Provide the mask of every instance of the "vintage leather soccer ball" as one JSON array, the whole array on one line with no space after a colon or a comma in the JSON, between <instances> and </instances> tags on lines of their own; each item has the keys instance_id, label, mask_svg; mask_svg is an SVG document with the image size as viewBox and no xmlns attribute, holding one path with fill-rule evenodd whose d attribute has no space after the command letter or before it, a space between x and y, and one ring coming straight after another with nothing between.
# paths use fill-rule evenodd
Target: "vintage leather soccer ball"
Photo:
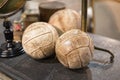
<instances>
[{"instance_id":1,"label":"vintage leather soccer ball","mask_svg":"<svg viewBox=\"0 0 120 80\"><path fill-rule=\"evenodd\" d=\"M56 43L56 46L55 51L56 49L56 55L58 59L60 62L61 63L66 67L72 69L76 69L84 67L88 65L93 56L94 46L92 40L86 33L81 31L82 30L77 29L73 29L73 30L68 31L64 33L64 34L59 37Z\"/></svg>"},{"instance_id":2,"label":"vintage leather soccer ball","mask_svg":"<svg viewBox=\"0 0 120 80\"><path fill-rule=\"evenodd\" d=\"M54 51L55 47L55 43L58 37L58 33L57 33L56 29L49 24L44 22L37 22L35 23L34 23L28 26L24 32L22 39L22 42L23 48L27 54L33 58L37 59L41 59L49 56L53 54L55 50Z\"/></svg>"},{"instance_id":3,"label":"vintage leather soccer ball","mask_svg":"<svg viewBox=\"0 0 120 80\"><path fill-rule=\"evenodd\" d=\"M68 9L63 9L65 10L60 10L54 13L50 18L49 23L53 25L53 26L57 28L57 31L58 29L60 33L61 31L61 34L69 30L74 29L80 29L81 25L81 18L80 14L75 11L76 10Z\"/></svg>"}]
</instances>

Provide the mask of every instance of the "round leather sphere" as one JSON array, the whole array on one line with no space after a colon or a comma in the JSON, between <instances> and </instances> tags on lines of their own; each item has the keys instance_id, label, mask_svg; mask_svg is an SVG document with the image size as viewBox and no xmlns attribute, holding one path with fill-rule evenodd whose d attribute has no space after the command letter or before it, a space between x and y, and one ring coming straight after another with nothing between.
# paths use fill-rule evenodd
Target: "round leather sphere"
<instances>
[{"instance_id":1,"label":"round leather sphere","mask_svg":"<svg viewBox=\"0 0 120 80\"><path fill-rule=\"evenodd\" d=\"M56 12L50 17L49 22L51 24L59 30L59 32L63 33L69 30L74 29L80 29L81 25L81 18L80 14L75 11L76 10L68 9L62 9L64 10L60 10Z\"/></svg>"},{"instance_id":2,"label":"round leather sphere","mask_svg":"<svg viewBox=\"0 0 120 80\"><path fill-rule=\"evenodd\" d=\"M58 59L60 62L61 63L66 67L71 69L75 69L82 68L88 65L90 61L93 57L93 55L94 47L92 39L84 32L80 31L82 30L77 29L73 29L73 30L68 31L64 33L64 34L59 37L56 43L56 49L55 47L56 53L56 55Z\"/></svg>"},{"instance_id":3,"label":"round leather sphere","mask_svg":"<svg viewBox=\"0 0 120 80\"><path fill-rule=\"evenodd\" d=\"M53 54L55 50L54 51L55 47L55 43L58 37L58 33L57 33L56 29L49 24L44 22L36 22L28 26L24 32L22 39L22 42L23 48L28 55L35 59L41 59L49 56Z\"/></svg>"}]
</instances>

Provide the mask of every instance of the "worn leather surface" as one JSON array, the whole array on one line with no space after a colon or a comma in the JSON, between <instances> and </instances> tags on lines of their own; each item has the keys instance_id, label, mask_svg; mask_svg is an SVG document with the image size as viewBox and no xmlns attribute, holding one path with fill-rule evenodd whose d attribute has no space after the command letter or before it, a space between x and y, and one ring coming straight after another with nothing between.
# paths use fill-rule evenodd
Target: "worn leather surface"
<instances>
[{"instance_id":1,"label":"worn leather surface","mask_svg":"<svg viewBox=\"0 0 120 80\"><path fill-rule=\"evenodd\" d=\"M94 60L90 62L90 63L87 67L80 69L75 70L71 70L66 68L58 62L58 61L55 56L53 56L50 58L45 59L41 60L35 60L29 57L25 54L22 55L14 58L0 58L0 71L14 79L21 80L119 80L120 70L119 71L120 65L120 59L119 61L120 55L119 51L120 49L120 41L115 40L101 36L93 34L88 34L93 38L94 44L95 46L110 50L112 52L113 52L115 57L114 62L113 64L109 64L107 63L105 64L106 61L109 61L109 57L110 55L105 52L95 50L94 53Z\"/></svg>"}]
</instances>

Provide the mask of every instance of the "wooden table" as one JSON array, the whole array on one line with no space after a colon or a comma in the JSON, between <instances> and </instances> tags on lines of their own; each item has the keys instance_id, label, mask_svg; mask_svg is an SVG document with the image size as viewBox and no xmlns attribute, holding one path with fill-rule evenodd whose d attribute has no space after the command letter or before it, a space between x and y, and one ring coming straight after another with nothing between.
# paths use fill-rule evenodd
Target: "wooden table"
<instances>
[{"instance_id":1,"label":"wooden table","mask_svg":"<svg viewBox=\"0 0 120 80\"><path fill-rule=\"evenodd\" d=\"M120 41L119 41L105 37L93 34L89 34L93 39L95 46L101 47L109 50L114 53L115 57L114 62L113 64L104 64L105 61L109 61L109 55L105 52L95 50L94 55L94 60L90 62L90 64L86 67L81 69L75 70L71 70L66 68L58 62L58 60L53 56L49 58L41 60L35 60L29 57L25 54L22 55L14 58L0 58L0 71L13 79L18 80L119 80L120 76L120 52L119 54L120 46ZM96 58L99 61L95 61Z\"/></svg>"}]
</instances>

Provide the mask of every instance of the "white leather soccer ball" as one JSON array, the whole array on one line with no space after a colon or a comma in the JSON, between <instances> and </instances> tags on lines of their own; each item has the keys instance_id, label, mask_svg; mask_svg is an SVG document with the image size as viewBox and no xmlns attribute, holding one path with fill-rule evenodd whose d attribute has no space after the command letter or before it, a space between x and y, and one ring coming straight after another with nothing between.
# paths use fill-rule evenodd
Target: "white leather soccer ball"
<instances>
[{"instance_id":1,"label":"white leather soccer ball","mask_svg":"<svg viewBox=\"0 0 120 80\"><path fill-rule=\"evenodd\" d=\"M53 27L51 27L53 26L49 24L44 22L38 22L34 23L28 26L24 32L22 39L22 42L23 48L28 55L35 59L41 59L49 56L53 54L55 50L55 44L58 37L58 34L55 28Z\"/></svg>"},{"instance_id":2,"label":"white leather soccer ball","mask_svg":"<svg viewBox=\"0 0 120 80\"><path fill-rule=\"evenodd\" d=\"M81 16L79 15L80 14L75 11L76 10L69 9L63 9L65 10L60 10L54 13L50 18L49 23L59 30L59 32L63 33L69 30L74 29L80 29L81 27Z\"/></svg>"},{"instance_id":3,"label":"white leather soccer ball","mask_svg":"<svg viewBox=\"0 0 120 80\"><path fill-rule=\"evenodd\" d=\"M90 61L91 59L92 61L93 55L94 47L92 39L84 32L80 31L82 30L76 29L74 29L66 32L57 39L59 40L57 40L55 49L56 51L56 55L58 59L60 62L61 63L66 67L72 69L76 69L84 67L88 65Z\"/></svg>"}]
</instances>

